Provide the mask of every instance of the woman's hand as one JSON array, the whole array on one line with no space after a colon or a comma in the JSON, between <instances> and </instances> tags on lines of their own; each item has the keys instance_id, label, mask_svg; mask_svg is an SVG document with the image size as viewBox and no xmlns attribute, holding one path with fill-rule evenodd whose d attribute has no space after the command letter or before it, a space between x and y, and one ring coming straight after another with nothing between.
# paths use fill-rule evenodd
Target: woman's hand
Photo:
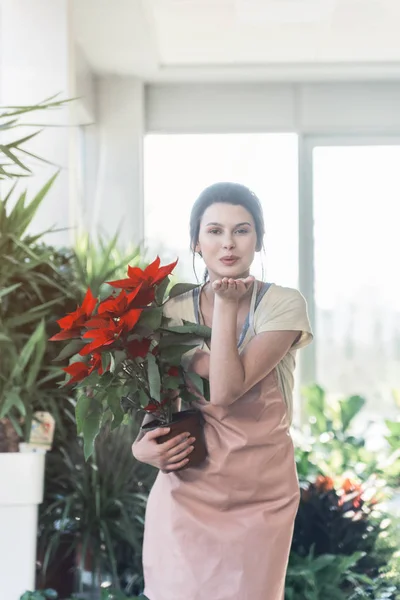
<instances>
[{"instance_id":1,"label":"woman's hand","mask_svg":"<svg viewBox=\"0 0 400 600\"><path fill-rule=\"evenodd\" d=\"M132 453L137 460L144 463L149 464L167 473L174 471L187 464L188 460L187 456L193 451L193 442L196 440L187 433L180 434L169 440L160 444L157 443L157 438L169 433L170 429L166 428L158 428L148 432L139 440L135 441L132 446Z\"/></svg>"},{"instance_id":2,"label":"woman's hand","mask_svg":"<svg viewBox=\"0 0 400 600\"><path fill-rule=\"evenodd\" d=\"M225 277L214 281L212 285L212 288L216 295L226 300L237 302L247 293L250 287L254 284L255 279L252 275L245 278L234 279Z\"/></svg>"}]
</instances>

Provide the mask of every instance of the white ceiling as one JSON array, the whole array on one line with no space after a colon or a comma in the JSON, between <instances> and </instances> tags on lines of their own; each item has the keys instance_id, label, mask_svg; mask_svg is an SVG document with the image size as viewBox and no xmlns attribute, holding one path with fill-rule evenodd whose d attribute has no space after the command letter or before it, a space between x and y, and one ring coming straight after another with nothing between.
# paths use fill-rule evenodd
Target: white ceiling
<instances>
[{"instance_id":1,"label":"white ceiling","mask_svg":"<svg viewBox=\"0 0 400 600\"><path fill-rule=\"evenodd\" d=\"M107 74L136 75L149 81L182 80L202 80L285 79L337 77L347 73L351 78L400 76L400 0L72 0L74 36L95 72Z\"/></svg>"}]
</instances>

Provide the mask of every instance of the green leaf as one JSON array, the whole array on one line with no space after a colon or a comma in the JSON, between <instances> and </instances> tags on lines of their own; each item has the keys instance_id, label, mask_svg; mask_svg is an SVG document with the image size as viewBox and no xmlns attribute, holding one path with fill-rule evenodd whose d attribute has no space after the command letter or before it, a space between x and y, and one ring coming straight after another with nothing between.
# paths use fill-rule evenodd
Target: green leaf
<instances>
[{"instance_id":1,"label":"green leaf","mask_svg":"<svg viewBox=\"0 0 400 600\"><path fill-rule=\"evenodd\" d=\"M189 344L184 344L180 345L171 345L167 347L162 349L160 352L162 359L166 361L169 365L174 366L180 366L182 356L186 353L193 349L198 347L198 344L191 345Z\"/></svg>"},{"instance_id":2,"label":"green leaf","mask_svg":"<svg viewBox=\"0 0 400 600\"><path fill-rule=\"evenodd\" d=\"M74 339L69 342L53 360L55 362L60 362L77 354L79 351L86 343L80 339Z\"/></svg>"},{"instance_id":3,"label":"green leaf","mask_svg":"<svg viewBox=\"0 0 400 600\"><path fill-rule=\"evenodd\" d=\"M38 327L34 355L33 353L33 358L30 364L25 384L25 388L29 391L33 386L43 365L43 358L45 354L47 342L46 337L46 332L44 322L42 320Z\"/></svg>"},{"instance_id":4,"label":"green leaf","mask_svg":"<svg viewBox=\"0 0 400 600\"><path fill-rule=\"evenodd\" d=\"M141 389L139 389L137 393L137 396L140 404L143 408L149 404L149 398L145 392Z\"/></svg>"},{"instance_id":5,"label":"green leaf","mask_svg":"<svg viewBox=\"0 0 400 600\"><path fill-rule=\"evenodd\" d=\"M185 377L189 379L200 393L203 397L204 393L204 383L202 377L196 373L191 371L189 371L185 373Z\"/></svg>"},{"instance_id":6,"label":"green leaf","mask_svg":"<svg viewBox=\"0 0 400 600\"><path fill-rule=\"evenodd\" d=\"M26 171L30 173L31 173L31 170L22 163L21 162L9 149L7 145L0 144L0 153L2 153L5 155L13 162L21 168Z\"/></svg>"},{"instance_id":7,"label":"green leaf","mask_svg":"<svg viewBox=\"0 0 400 600\"><path fill-rule=\"evenodd\" d=\"M83 391L79 390L78 395L77 402L75 408L75 414L77 426L77 431L79 435L83 432L83 428L84 422L89 410L90 406L91 400Z\"/></svg>"},{"instance_id":8,"label":"green leaf","mask_svg":"<svg viewBox=\"0 0 400 600\"><path fill-rule=\"evenodd\" d=\"M86 461L92 455L94 448L94 442L100 430L103 414L101 403L92 400L92 402L88 411L82 428L82 432L84 440L84 455Z\"/></svg>"},{"instance_id":9,"label":"green leaf","mask_svg":"<svg viewBox=\"0 0 400 600\"><path fill-rule=\"evenodd\" d=\"M365 404L366 401L363 397L355 395L345 399L341 400L339 404L342 424L342 431L345 432L349 426L354 417L358 414Z\"/></svg>"},{"instance_id":10,"label":"green leaf","mask_svg":"<svg viewBox=\"0 0 400 600\"><path fill-rule=\"evenodd\" d=\"M101 360L102 368L104 373L106 372L111 363L111 357L110 353L106 352L103 352L101 356Z\"/></svg>"},{"instance_id":11,"label":"green leaf","mask_svg":"<svg viewBox=\"0 0 400 600\"><path fill-rule=\"evenodd\" d=\"M42 320L38 325L33 333L26 343L21 352L19 356L19 359L14 366L13 370L11 374L11 380L17 379L21 377L33 353L37 348L38 343L43 339L44 331L44 324Z\"/></svg>"},{"instance_id":12,"label":"green leaf","mask_svg":"<svg viewBox=\"0 0 400 600\"><path fill-rule=\"evenodd\" d=\"M150 393L151 398L159 402L161 401L160 392L161 385L159 368L156 359L153 354L147 354L148 373L148 377Z\"/></svg>"},{"instance_id":13,"label":"green leaf","mask_svg":"<svg viewBox=\"0 0 400 600\"><path fill-rule=\"evenodd\" d=\"M212 333L212 329L207 326L192 323L179 326L172 326L162 327L162 330L167 331L173 333L188 334L192 334L204 338L210 338Z\"/></svg>"},{"instance_id":14,"label":"green leaf","mask_svg":"<svg viewBox=\"0 0 400 600\"><path fill-rule=\"evenodd\" d=\"M18 284L14 284L6 288L0 290L0 298L1 298L12 292L17 289L23 284L21 283L16 283Z\"/></svg>"},{"instance_id":15,"label":"green leaf","mask_svg":"<svg viewBox=\"0 0 400 600\"><path fill-rule=\"evenodd\" d=\"M10 342L13 340L5 334L4 333L0 333L0 342Z\"/></svg>"},{"instance_id":16,"label":"green leaf","mask_svg":"<svg viewBox=\"0 0 400 600\"><path fill-rule=\"evenodd\" d=\"M171 346L189 344L193 343L194 339L192 334L179 334L168 332L163 332L158 343L160 349L164 349Z\"/></svg>"},{"instance_id":17,"label":"green leaf","mask_svg":"<svg viewBox=\"0 0 400 600\"><path fill-rule=\"evenodd\" d=\"M169 293L169 298L173 298L187 292L199 287L199 284L182 283L178 283L172 287Z\"/></svg>"},{"instance_id":18,"label":"green leaf","mask_svg":"<svg viewBox=\"0 0 400 600\"><path fill-rule=\"evenodd\" d=\"M19 388L13 388L10 390L5 392L5 400L0 412L0 418L5 417L14 407L17 408L22 416L25 416L26 412L26 409L19 392L20 392Z\"/></svg>"},{"instance_id":19,"label":"green leaf","mask_svg":"<svg viewBox=\"0 0 400 600\"><path fill-rule=\"evenodd\" d=\"M170 278L167 276L156 288L155 300L158 305L162 305L164 301L164 298L165 294L170 282Z\"/></svg>"},{"instance_id":20,"label":"green leaf","mask_svg":"<svg viewBox=\"0 0 400 600\"><path fill-rule=\"evenodd\" d=\"M119 426L122 422L124 417L124 413L121 408L120 400L120 396L115 393L108 393L106 399L107 399L107 403L111 411L113 416L112 425L112 430Z\"/></svg>"},{"instance_id":21,"label":"green leaf","mask_svg":"<svg viewBox=\"0 0 400 600\"><path fill-rule=\"evenodd\" d=\"M153 331L157 329L161 326L163 314L163 307L153 307L149 309L144 309L144 310L138 322L138 325L149 329Z\"/></svg>"},{"instance_id":22,"label":"green leaf","mask_svg":"<svg viewBox=\"0 0 400 600\"><path fill-rule=\"evenodd\" d=\"M163 379L163 386L167 389L172 390L178 390L182 382L180 377L169 376L165 376Z\"/></svg>"},{"instance_id":23,"label":"green leaf","mask_svg":"<svg viewBox=\"0 0 400 600\"><path fill-rule=\"evenodd\" d=\"M325 412L325 392L321 386L317 385L312 385L302 390L302 393L306 401L305 406L306 411L309 417L312 417L316 419L315 428L319 434L324 433L330 430Z\"/></svg>"},{"instance_id":24,"label":"green leaf","mask_svg":"<svg viewBox=\"0 0 400 600\"><path fill-rule=\"evenodd\" d=\"M198 402L198 397L193 394L188 390L187 389L183 389L180 393L180 396L184 402L190 405L193 402Z\"/></svg>"}]
</instances>

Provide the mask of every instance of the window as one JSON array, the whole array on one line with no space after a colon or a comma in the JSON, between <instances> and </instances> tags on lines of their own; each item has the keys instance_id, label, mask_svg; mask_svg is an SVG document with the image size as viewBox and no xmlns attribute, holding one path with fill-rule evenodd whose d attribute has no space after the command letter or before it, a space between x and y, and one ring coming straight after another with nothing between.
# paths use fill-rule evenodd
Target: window
<instances>
[{"instance_id":1,"label":"window","mask_svg":"<svg viewBox=\"0 0 400 600\"><path fill-rule=\"evenodd\" d=\"M400 284L397 247L398 243L400 215L400 145L374 146L316 146L313 152L313 190L316 346L316 380L333 395L359 394L365 396L368 404L364 413L364 420L395 416L396 409L392 391L400 386Z\"/></svg>"}]
</instances>

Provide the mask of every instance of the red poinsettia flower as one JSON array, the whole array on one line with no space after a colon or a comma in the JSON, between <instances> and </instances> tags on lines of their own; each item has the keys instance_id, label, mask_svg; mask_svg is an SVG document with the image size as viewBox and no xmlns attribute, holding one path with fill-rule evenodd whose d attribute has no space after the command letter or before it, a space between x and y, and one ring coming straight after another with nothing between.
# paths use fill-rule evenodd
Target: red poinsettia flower
<instances>
[{"instance_id":1,"label":"red poinsettia flower","mask_svg":"<svg viewBox=\"0 0 400 600\"><path fill-rule=\"evenodd\" d=\"M75 362L68 366L62 369L72 377L67 381L67 385L68 385L82 381L86 377L88 376L89 372L89 368L87 364L83 362L77 361L79 362Z\"/></svg>"},{"instance_id":2,"label":"red poinsettia flower","mask_svg":"<svg viewBox=\"0 0 400 600\"><path fill-rule=\"evenodd\" d=\"M97 353L101 353L103 349L107 349L118 340L122 333L123 329L123 323L120 322L116 323L111 319L106 321L107 325L98 329L91 329L83 334L83 338L92 340L78 352L80 355L84 356L96 351Z\"/></svg>"},{"instance_id":3,"label":"red poinsettia flower","mask_svg":"<svg viewBox=\"0 0 400 600\"><path fill-rule=\"evenodd\" d=\"M128 278L109 282L106 282L116 288L130 289L134 289L141 283L147 284L146 287L153 287L161 282L171 273L178 263L178 260L170 264L160 268L160 259L157 255L157 258L143 270L138 267L132 267L128 266Z\"/></svg>"},{"instance_id":4,"label":"red poinsettia flower","mask_svg":"<svg viewBox=\"0 0 400 600\"><path fill-rule=\"evenodd\" d=\"M132 308L125 313L120 316L113 319L109 317L99 316L95 316L85 323L85 328L90 330L94 329L98 330L110 328L110 322L112 322L120 328L124 333L128 333L131 331L138 321L142 312L142 309L136 309Z\"/></svg>"},{"instance_id":5,"label":"red poinsettia flower","mask_svg":"<svg viewBox=\"0 0 400 600\"><path fill-rule=\"evenodd\" d=\"M169 376L178 377L179 375L179 368L175 366L171 366L167 372L167 373Z\"/></svg>"},{"instance_id":6,"label":"red poinsettia flower","mask_svg":"<svg viewBox=\"0 0 400 600\"><path fill-rule=\"evenodd\" d=\"M133 340L129 342L125 345L127 351L133 359L139 357L141 358L145 358L149 350L151 344L151 340L147 339L143 339L141 340Z\"/></svg>"},{"instance_id":7,"label":"red poinsettia flower","mask_svg":"<svg viewBox=\"0 0 400 600\"><path fill-rule=\"evenodd\" d=\"M100 303L98 307L97 314L101 317L117 318L122 316L126 314L136 296L137 296L141 289L141 285L129 294L123 289L117 296L112 295L108 298Z\"/></svg>"},{"instance_id":8,"label":"red poinsettia flower","mask_svg":"<svg viewBox=\"0 0 400 600\"><path fill-rule=\"evenodd\" d=\"M89 363L90 367L88 372L89 376L93 371L97 370L100 375L101 375L105 372L104 371L102 363L102 358L100 353L93 353L91 357L90 358ZM110 366L106 369L109 370Z\"/></svg>"},{"instance_id":9,"label":"red poinsettia flower","mask_svg":"<svg viewBox=\"0 0 400 600\"><path fill-rule=\"evenodd\" d=\"M160 402L150 401L149 403L143 410L147 412L153 413L159 411L162 407L168 403L170 399L167 397Z\"/></svg>"},{"instance_id":10,"label":"red poinsettia flower","mask_svg":"<svg viewBox=\"0 0 400 600\"><path fill-rule=\"evenodd\" d=\"M151 402L142 409L147 412L153 413L159 410L160 406L157 402L157 404L152 402Z\"/></svg>"},{"instance_id":11,"label":"red poinsettia flower","mask_svg":"<svg viewBox=\"0 0 400 600\"><path fill-rule=\"evenodd\" d=\"M71 339L80 337L81 329L92 314L97 302L89 288L81 305L74 311L57 321L62 331L50 338L50 341Z\"/></svg>"},{"instance_id":12,"label":"red poinsettia flower","mask_svg":"<svg viewBox=\"0 0 400 600\"><path fill-rule=\"evenodd\" d=\"M132 308L127 313L120 317L119 321L122 327L124 332L127 333L131 331L137 323L142 313L142 309L138 309Z\"/></svg>"},{"instance_id":13,"label":"red poinsettia flower","mask_svg":"<svg viewBox=\"0 0 400 600\"><path fill-rule=\"evenodd\" d=\"M66 383L68 385L82 381L94 371L97 370L101 376L104 372L102 361L100 353L94 353L90 358L88 363L83 362L79 361L75 362L68 366L62 369L70 375L71 375L71 379Z\"/></svg>"}]
</instances>

